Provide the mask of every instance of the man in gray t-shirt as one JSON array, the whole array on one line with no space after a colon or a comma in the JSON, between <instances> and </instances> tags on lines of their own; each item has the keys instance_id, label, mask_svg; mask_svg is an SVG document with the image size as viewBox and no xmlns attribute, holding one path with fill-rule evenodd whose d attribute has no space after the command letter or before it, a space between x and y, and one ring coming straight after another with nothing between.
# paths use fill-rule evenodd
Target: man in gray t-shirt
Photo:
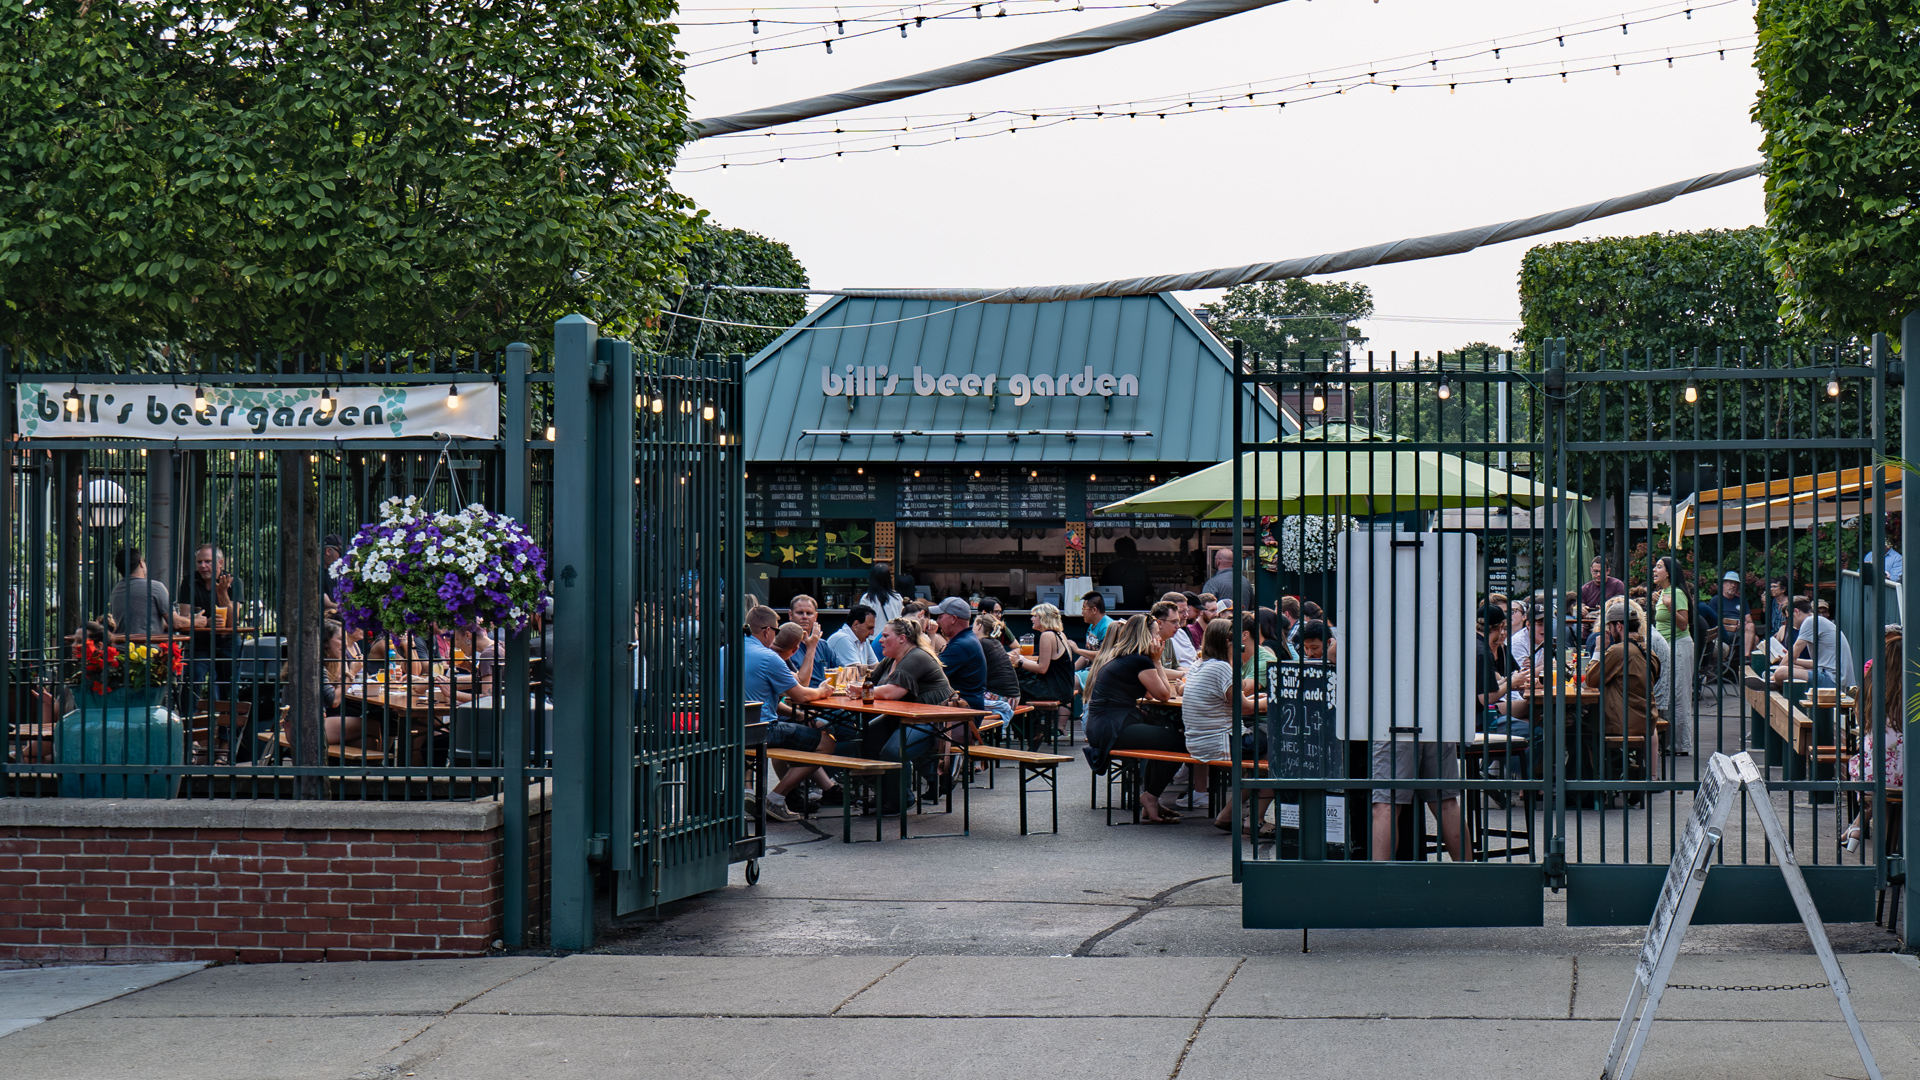
<instances>
[{"instance_id":1,"label":"man in gray t-shirt","mask_svg":"<svg viewBox=\"0 0 1920 1080\"><path fill-rule=\"evenodd\" d=\"M1810 601L1803 597L1795 597L1789 615L1795 630L1795 638L1788 652L1788 660L1775 669L1775 682L1790 677L1809 680L1817 687L1837 687L1842 674L1853 674L1853 660L1849 644L1831 620L1813 613Z\"/></svg>"},{"instance_id":2,"label":"man in gray t-shirt","mask_svg":"<svg viewBox=\"0 0 1920 1080\"><path fill-rule=\"evenodd\" d=\"M164 584L150 580L141 551L130 548L115 552L115 564L125 577L110 590L109 609L118 633L136 637L161 636L173 630L189 630L204 624L204 617L186 619L173 611L169 594Z\"/></svg>"}]
</instances>

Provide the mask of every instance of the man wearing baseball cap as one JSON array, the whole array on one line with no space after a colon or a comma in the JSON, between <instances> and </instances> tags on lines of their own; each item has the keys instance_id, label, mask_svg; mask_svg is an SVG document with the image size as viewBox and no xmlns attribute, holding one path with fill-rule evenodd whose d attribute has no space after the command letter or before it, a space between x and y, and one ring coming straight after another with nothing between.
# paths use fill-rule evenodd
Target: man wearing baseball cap
<instances>
[{"instance_id":1,"label":"man wearing baseball cap","mask_svg":"<svg viewBox=\"0 0 1920 1080\"><path fill-rule=\"evenodd\" d=\"M932 614L936 617L941 635L946 638L947 644L940 657L949 685L974 709L985 709L987 665L984 652L971 626L973 611L968 601L958 597L947 597L933 607Z\"/></svg>"},{"instance_id":2,"label":"man wearing baseball cap","mask_svg":"<svg viewBox=\"0 0 1920 1080\"><path fill-rule=\"evenodd\" d=\"M1742 578L1738 570L1727 570L1722 577L1720 595L1701 605L1702 614L1707 618L1719 622L1720 634L1708 642L1714 672L1721 672L1740 664L1745 644L1745 625L1748 607L1742 596Z\"/></svg>"}]
</instances>

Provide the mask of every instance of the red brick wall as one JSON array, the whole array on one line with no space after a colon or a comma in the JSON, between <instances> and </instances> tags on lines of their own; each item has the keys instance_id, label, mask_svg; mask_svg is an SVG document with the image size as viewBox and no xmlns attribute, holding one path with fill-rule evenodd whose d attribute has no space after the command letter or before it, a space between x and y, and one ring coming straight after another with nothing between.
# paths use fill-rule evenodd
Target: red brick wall
<instances>
[{"instance_id":1,"label":"red brick wall","mask_svg":"<svg viewBox=\"0 0 1920 1080\"><path fill-rule=\"evenodd\" d=\"M31 963L202 960L257 962L452 957L482 954L500 933L502 910L500 831L424 833L351 830L16 827L0 836L0 959Z\"/></svg>"},{"instance_id":2,"label":"red brick wall","mask_svg":"<svg viewBox=\"0 0 1920 1080\"><path fill-rule=\"evenodd\" d=\"M0 968L49 963L203 960L252 962L431 958L482 955L502 932L504 847L498 802L266 802L183 800L0 799Z\"/></svg>"}]
</instances>

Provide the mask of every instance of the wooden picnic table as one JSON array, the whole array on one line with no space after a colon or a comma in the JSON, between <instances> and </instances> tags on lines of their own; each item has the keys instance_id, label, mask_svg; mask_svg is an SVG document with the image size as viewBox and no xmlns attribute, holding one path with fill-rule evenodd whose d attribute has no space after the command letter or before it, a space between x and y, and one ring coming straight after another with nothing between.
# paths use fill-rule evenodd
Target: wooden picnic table
<instances>
[{"instance_id":1,"label":"wooden picnic table","mask_svg":"<svg viewBox=\"0 0 1920 1080\"><path fill-rule=\"evenodd\" d=\"M877 699L864 703L858 695L835 694L809 702L812 707L837 709L858 714L889 717L908 725L943 726L964 722L970 737L977 737L977 721L995 714L988 710L925 704L913 701Z\"/></svg>"},{"instance_id":2,"label":"wooden picnic table","mask_svg":"<svg viewBox=\"0 0 1920 1080\"><path fill-rule=\"evenodd\" d=\"M1816 749L1813 716L1800 707L1808 702L1804 697L1799 705L1792 704L1781 690L1749 686L1744 689L1749 707L1765 718L1770 728L1788 744L1796 757L1805 758ZM1856 704L1852 697L1830 689L1811 690L1814 709L1835 709L1849 713Z\"/></svg>"}]
</instances>

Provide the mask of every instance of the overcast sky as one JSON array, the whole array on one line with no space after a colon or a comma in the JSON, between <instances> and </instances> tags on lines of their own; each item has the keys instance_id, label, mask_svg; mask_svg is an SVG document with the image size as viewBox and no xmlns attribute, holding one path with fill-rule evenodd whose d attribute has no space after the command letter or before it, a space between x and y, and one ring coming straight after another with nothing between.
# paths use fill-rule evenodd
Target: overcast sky
<instances>
[{"instance_id":1,"label":"overcast sky","mask_svg":"<svg viewBox=\"0 0 1920 1080\"><path fill-rule=\"evenodd\" d=\"M1759 160L1760 131L1747 118L1756 91L1751 0L1628 6L1534 0L1295 0L1159 39L869 110L872 117L1105 104L1343 70L1417 65L1400 79L1493 78L1548 70L1548 78L1391 92L1383 85L1287 106L1140 120L1082 120L1020 134L750 168L773 147L822 143L822 136L703 140L684 151L676 185L725 225L748 228L789 243L818 287L1042 285L1174 272L1313 254L1554 210ZM695 62L735 51L694 52L735 43L809 45L690 69L686 75L695 116L716 115L858 86L1143 14L1146 9L1072 11L1073 0L1012 2L1009 12L1061 9L1035 16L948 20L857 38L764 23L757 41L747 25L690 26L699 21L764 17L832 20L835 8L686 6L680 43ZM1463 255L1343 275L1372 286L1379 315L1516 320L1519 258L1542 237ZM1755 225L1764 220L1757 178L1552 237L1557 239ZM1473 340L1508 343L1516 326L1378 322L1368 324L1374 350L1445 350ZM1474 52L1497 38L1502 58L1482 54L1431 68L1423 60ZM1627 67L1558 78L1551 68L1609 66L1616 55ZM1609 28L1553 41L1555 28L1590 29L1601 19ZM693 173L726 152L730 168ZM957 5L928 3L915 11L930 15ZM890 9L842 7L844 17ZM1218 294L1185 295L1190 306Z\"/></svg>"}]
</instances>

